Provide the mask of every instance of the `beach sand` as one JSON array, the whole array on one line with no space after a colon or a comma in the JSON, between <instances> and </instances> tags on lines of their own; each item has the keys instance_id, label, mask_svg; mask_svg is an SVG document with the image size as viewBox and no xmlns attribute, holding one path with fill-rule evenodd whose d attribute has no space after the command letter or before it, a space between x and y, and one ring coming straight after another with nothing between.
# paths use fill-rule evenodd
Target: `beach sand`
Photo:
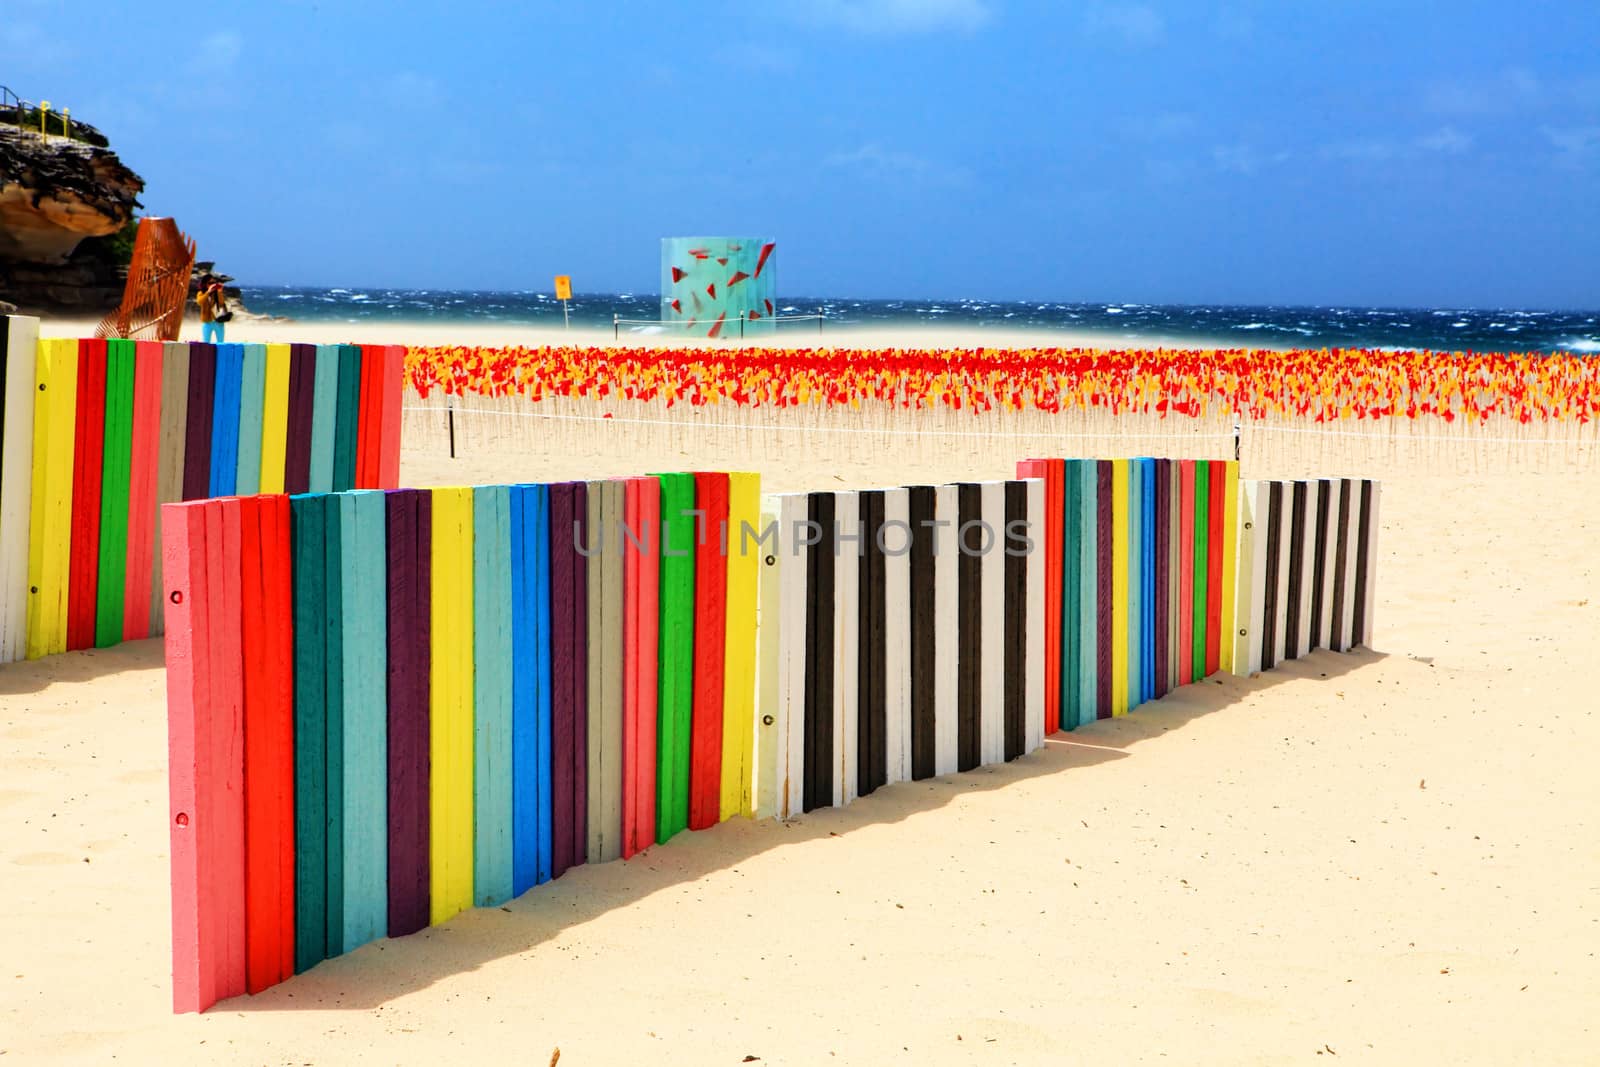
<instances>
[{"instance_id":1,"label":"beach sand","mask_svg":"<svg viewBox=\"0 0 1600 1067\"><path fill-rule=\"evenodd\" d=\"M10 1060L279 1063L503 1061L544 1065L559 1046L563 1064L1090 1063L1486 1062L1595 1063L1600 982L1599 706L1590 675L1600 635L1600 581L1592 549L1600 526L1600 477L1555 458L1526 473L1439 476L1400 457L1385 471L1374 652L1319 653L1248 681L1224 676L1066 735L1016 763L929 782L895 784L845 809L682 835L627 862L578 868L500 909L477 910L407 939L370 944L257 996L224 1002L202 1016L170 1014L166 736L161 645L151 641L0 668L0 946L0 1051ZM463 436L453 461L436 433L409 435L401 480L419 486L753 464L739 434L698 439L666 427L634 425L624 447L617 429L577 422L557 433ZM1015 441L880 450L802 433L760 463L770 489L849 487L1010 475L1015 459L1044 450ZM1247 448L1244 475L1270 475L1304 461L1287 452L1260 459Z\"/></svg>"}]
</instances>

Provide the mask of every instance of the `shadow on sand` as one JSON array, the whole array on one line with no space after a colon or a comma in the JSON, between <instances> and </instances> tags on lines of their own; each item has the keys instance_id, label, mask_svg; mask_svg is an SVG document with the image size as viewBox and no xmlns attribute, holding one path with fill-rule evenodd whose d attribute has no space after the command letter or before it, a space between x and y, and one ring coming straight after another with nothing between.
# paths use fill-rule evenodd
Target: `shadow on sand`
<instances>
[{"instance_id":1,"label":"shadow on sand","mask_svg":"<svg viewBox=\"0 0 1600 1067\"><path fill-rule=\"evenodd\" d=\"M1012 762L945 777L884 787L844 808L821 809L787 822L732 819L708 831L683 833L628 860L575 868L501 907L479 908L405 938L379 940L325 962L261 993L220 1002L212 1011L366 1010L496 960L526 952L565 930L675 885L700 878L776 847L843 834L858 827L892 823L941 808L960 794L1004 788L1014 783L1133 756L1133 747L1183 727L1197 717L1225 710L1245 697L1292 681L1331 679L1381 661L1385 655L1362 649L1346 654L1318 652L1247 680L1219 674L1140 707L1127 716L1098 722L1047 738L1045 748Z\"/></svg>"}]
</instances>

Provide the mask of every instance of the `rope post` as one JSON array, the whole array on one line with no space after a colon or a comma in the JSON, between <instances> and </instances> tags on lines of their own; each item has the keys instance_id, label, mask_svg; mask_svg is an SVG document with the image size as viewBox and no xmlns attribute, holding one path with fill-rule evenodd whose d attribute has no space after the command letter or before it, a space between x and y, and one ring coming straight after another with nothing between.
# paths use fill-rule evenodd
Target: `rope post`
<instances>
[{"instance_id":1,"label":"rope post","mask_svg":"<svg viewBox=\"0 0 1600 1067\"><path fill-rule=\"evenodd\" d=\"M619 339L619 323L620 315L614 312L613 317L614 341Z\"/></svg>"},{"instance_id":2,"label":"rope post","mask_svg":"<svg viewBox=\"0 0 1600 1067\"><path fill-rule=\"evenodd\" d=\"M1234 450L1234 460L1237 462L1241 460L1241 437L1242 427L1240 422L1236 419L1233 426Z\"/></svg>"},{"instance_id":3,"label":"rope post","mask_svg":"<svg viewBox=\"0 0 1600 1067\"><path fill-rule=\"evenodd\" d=\"M824 309L823 307L819 306L817 316L819 337L822 333L823 327Z\"/></svg>"},{"instance_id":4,"label":"rope post","mask_svg":"<svg viewBox=\"0 0 1600 1067\"><path fill-rule=\"evenodd\" d=\"M740 321L740 330L741 340L743 340L745 336L745 317L741 314L739 321Z\"/></svg>"},{"instance_id":5,"label":"rope post","mask_svg":"<svg viewBox=\"0 0 1600 1067\"><path fill-rule=\"evenodd\" d=\"M449 453L451 459L456 458L454 414L453 399L447 396L447 420L449 440Z\"/></svg>"}]
</instances>

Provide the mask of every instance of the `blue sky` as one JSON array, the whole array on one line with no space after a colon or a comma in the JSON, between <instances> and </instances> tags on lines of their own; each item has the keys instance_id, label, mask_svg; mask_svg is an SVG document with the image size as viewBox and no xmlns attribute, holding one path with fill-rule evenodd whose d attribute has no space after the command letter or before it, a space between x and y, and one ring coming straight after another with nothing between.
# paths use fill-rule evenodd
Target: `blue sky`
<instances>
[{"instance_id":1,"label":"blue sky","mask_svg":"<svg viewBox=\"0 0 1600 1067\"><path fill-rule=\"evenodd\" d=\"M572 273L579 291L655 291L662 235L767 234L779 242L779 291L794 296L1600 307L1600 19L1591 0L1529 4L1404 2L1069 3L1010 0L793 0L780 4L669 2L402 5L327 0L197 4L7 1L0 29L0 77L22 96L66 105L107 132L124 160L147 179L147 210L176 216L207 257L246 283L548 289L552 273Z\"/></svg>"}]
</instances>

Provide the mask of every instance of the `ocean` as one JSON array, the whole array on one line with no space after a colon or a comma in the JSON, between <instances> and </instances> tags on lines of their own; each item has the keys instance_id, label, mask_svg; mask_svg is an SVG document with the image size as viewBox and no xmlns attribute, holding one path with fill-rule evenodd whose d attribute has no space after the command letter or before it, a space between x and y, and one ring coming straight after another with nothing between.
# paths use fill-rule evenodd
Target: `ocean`
<instances>
[{"instance_id":1,"label":"ocean","mask_svg":"<svg viewBox=\"0 0 1600 1067\"><path fill-rule=\"evenodd\" d=\"M779 307L781 316L824 315L821 337L830 329L905 325L1067 331L1102 335L1105 344L1129 347L1156 344L1220 344L1232 347L1314 348L1339 347L1494 352L1549 352L1600 353L1600 312L1515 309L1320 307L1021 302L962 300L873 300L792 298ZM524 324L541 327L560 326L563 309L549 293L366 288L244 287L241 293L250 311L312 323L408 321ZM569 309L574 325L610 328L614 318L649 321L659 318L659 298L654 294L575 294ZM620 329L643 336L668 332L672 327L627 324ZM813 331L817 323L808 320L785 323L781 329Z\"/></svg>"}]
</instances>

